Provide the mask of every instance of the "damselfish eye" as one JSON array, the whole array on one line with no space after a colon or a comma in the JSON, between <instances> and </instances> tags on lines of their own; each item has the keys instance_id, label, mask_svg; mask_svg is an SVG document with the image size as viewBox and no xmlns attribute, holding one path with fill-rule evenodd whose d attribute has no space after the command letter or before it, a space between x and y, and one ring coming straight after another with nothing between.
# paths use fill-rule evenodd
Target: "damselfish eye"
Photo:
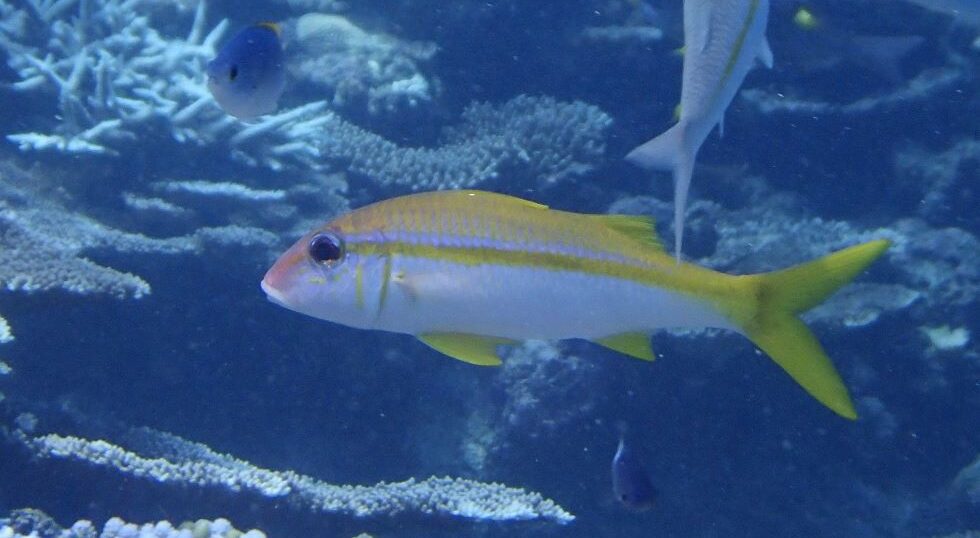
<instances>
[{"instance_id":1,"label":"damselfish eye","mask_svg":"<svg viewBox=\"0 0 980 538\"><path fill-rule=\"evenodd\" d=\"M316 263L331 265L337 262L343 257L344 251L343 244L340 238L330 233L323 232L317 234L310 240L308 250L310 256Z\"/></svg>"},{"instance_id":2,"label":"damselfish eye","mask_svg":"<svg viewBox=\"0 0 980 538\"><path fill-rule=\"evenodd\" d=\"M238 74L238 66L233 64L230 68L228 76L230 81L234 81L237 78Z\"/></svg>"}]
</instances>

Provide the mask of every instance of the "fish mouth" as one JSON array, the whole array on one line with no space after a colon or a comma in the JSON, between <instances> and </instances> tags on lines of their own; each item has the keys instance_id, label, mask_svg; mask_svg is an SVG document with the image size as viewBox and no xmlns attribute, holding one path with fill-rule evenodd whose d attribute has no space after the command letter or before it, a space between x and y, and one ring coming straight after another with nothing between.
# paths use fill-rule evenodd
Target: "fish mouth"
<instances>
[{"instance_id":1,"label":"fish mouth","mask_svg":"<svg viewBox=\"0 0 980 538\"><path fill-rule=\"evenodd\" d=\"M266 279L263 279L260 285L268 300L280 306L288 308L288 305L286 304L284 295L278 290L270 284L268 283Z\"/></svg>"}]
</instances>

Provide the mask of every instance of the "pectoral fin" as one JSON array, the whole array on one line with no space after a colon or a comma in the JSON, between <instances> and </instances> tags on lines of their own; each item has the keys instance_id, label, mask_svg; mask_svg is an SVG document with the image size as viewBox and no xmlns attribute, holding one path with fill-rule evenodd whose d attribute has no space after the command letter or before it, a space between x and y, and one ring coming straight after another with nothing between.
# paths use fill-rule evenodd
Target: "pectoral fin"
<instances>
[{"instance_id":1,"label":"pectoral fin","mask_svg":"<svg viewBox=\"0 0 980 538\"><path fill-rule=\"evenodd\" d=\"M413 302L418 300L418 291L416 287L416 283L411 280L404 272L397 272L391 276L391 282L404 292L407 297Z\"/></svg>"},{"instance_id":2,"label":"pectoral fin","mask_svg":"<svg viewBox=\"0 0 980 538\"><path fill-rule=\"evenodd\" d=\"M599 345L618 352L641 360L652 361L656 359L651 346L648 334L637 332L633 332L614 335L593 341Z\"/></svg>"},{"instance_id":3,"label":"pectoral fin","mask_svg":"<svg viewBox=\"0 0 980 538\"><path fill-rule=\"evenodd\" d=\"M466 363L483 366L497 366L502 363L496 352L497 345L512 345L518 343L509 339L476 335L453 333L430 333L417 336L419 340L439 352Z\"/></svg>"}]
</instances>

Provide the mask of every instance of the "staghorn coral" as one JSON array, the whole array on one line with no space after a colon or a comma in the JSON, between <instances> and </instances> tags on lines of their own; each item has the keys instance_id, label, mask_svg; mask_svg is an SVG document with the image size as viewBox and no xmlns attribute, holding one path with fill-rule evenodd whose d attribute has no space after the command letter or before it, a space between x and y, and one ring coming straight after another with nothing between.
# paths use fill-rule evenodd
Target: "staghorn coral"
<instances>
[{"instance_id":1,"label":"staghorn coral","mask_svg":"<svg viewBox=\"0 0 980 538\"><path fill-rule=\"evenodd\" d=\"M32 201L31 205L19 205L0 198L0 284L8 291L38 292L59 289L78 294L106 294L120 299L141 297L151 292L150 285L138 276L100 265L84 257L83 252L106 249L122 253L147 253L170 254L198 252L210 245L234 244L271 246L278 238L266 231L235 226L219 228L204 228L186 236L156 239L111 228L83 215L72 213L52 202Z\"/></svg>"},{"instance_id":2,"label":"staghorn coral","mask_svg":"<svg viewBox=\"0 0 980 538\"><path fill-rule=\"evenodd\" d=\"M234 492L249 491L267 499L281 499L301 508L319 513L328 513L357 518L388 517L411 515L454 517L473 520L506 521L540 520L561 523L571 522L574 517L552 501L522 489L464 479L432 477L421 481L410 479L403 482L383 483L372 486L333 485L290 471L275 471L261 468L242 460L215 452L205 445L146 428L131 429L124 437L128 449L105 441L51 434L31 438L19 431L14 436L37 456L83 462L113 470L131 477L195 488L219 487Z\"/></svg>"},{"instance_id":3,"label":"staghorn coral","mask_svg":"<svg viewBox=\"0 0 980 538\"><path fill-rule=\"evenodd\" d=\"M119 299L138 299L151 292L151 285L138 275L121 271L92 261L85 255L95 252L174 254L198 253L207 248L234 245L270 247L279 239L273 234L262 229L232 226L199 229L185 236L154 238L115 229L82 214L72 212L57 202L41 198L38 193L15 186L5 177L0 177L0 291L39 292L57 289L80 295L103 294ZM13 338L4 319L0 324L0 340Z\"/></svg>"},{"instance_id":4,"label":"staghorn coral","mask_svg":"<svg viewBox=\"0 0 980 538\"><path fill-rule=\"evenodd\" d=\"M288 187L273 189L255 186L256 182L243 183L231 181L183 180L174 179L150 183L147 187L150 192L126 192L121 195L127 208L151 219L162 219L184 229L197 226L243 225L265 229L289 238L306 233L310 227L332 216L349 210L349 202L345 196L348 186L343 174L338 173L330 174L317 173L304 176L304 180Z\"/></svg>"},{"instance_id":5,"label":"staghorn coral","mask_svg":"<svg viewBox=\"0 0 980 538\"><path fill-rule=\"evenodd\" d=\"M180 193L195 194L207 197L220 197L246 201L262 202L267 201L282 201L286 196L286 192L282 190L256 189L238 183L228 182L216 182L197 180L187 180L183 181L171 181L154 183L153 188L158 191L166 193Z\"/></svg>"},{"instance_id":6,"label":"staghorn coral","mask_svg":"<svg viewBox=\"0 0 980 538\"><path fill-rule=\"evenodd\" d=\"M220 38L226 24L221 25L207 37L203 36L204 2L200 3L191 34L186 41L168 40L151 26L148 17L139 14L148 2L111 0L104 2L68 1L41 5L36 1L20 11L5 3L4 10L24 22L0 35L0 42L7 54L7 63L21 78L12 85L13 90L51 95L56 101L63 122L50 133L22 133L7 136L23 149L53 149L73 153L114 153L112 146L138 139L137 128L182 110L181 118L191 119L183 107L208 95L202 81L195 82L205 61L213 55L215 42Z\"/></svg>"},{"instance_id":7,"label":"staghorn coral","mask_svg":"<svg viewBox=\"0 0 980 538\"><path fill-rule=\"evenodd\" d=\"M152 139L218 150L246 166L319 173L343 164L383 186L396 185L418 189L470 186L520 168L522 175L545 184L586 172L599 160L604 149L603 136L611 121L601 110L582 103L560 103L548 98L519 97L501 106L473 104L464 111L461 125L446 129L443 144L436 148L405 148L350 123L329 109L326 101L314 101L246 124L223 113L214 103L204 84L205 65L228 25L225 20L205 33L206 2L198 2L187 38L164 35L153 26L152 15L159 7L151 0L73 0L21 9L0 0L7 23L0 26L0 44L19 79L10 86L19 93L43 97L61 120L52 126L46 116L33 118L36 131L6 134L23 151L56 151L60 153L120 156ZM396 111L430 101L433 83L418 73L416 63L434 53L434 45L404 43L364 32L338 16L315 15L316 24L297 24L309 50L298 55L304 77L329 77L337 107L355 99L365 101L369 111ZM340 73L322 69L324 46L332 56L356 54L356 64L372 76L353 76L346 67L351 59L332 66ZM333 22L324 31L324 18Z\"/></svg>"},{"instance_id":8,"label":"staghorn coral","mask_svg":"<svg viewBox=\"0 0 980 538\"><path fill-rule=\"evenodd\" d=\"M0 26L0 47L6 54L7 63L20 77L10 87L18 93L41 96L56 110L61 123L51 126L45 116L34 118L36 132L8 133L6 137L23 151L54 151L73 154L120 155L148 140L171 140L177 143L201 146L225 145L231 156L251 166L265 166L275 170L291 165L305 169L317 165L316 153L307 139L325 102L311 103L262 118L257 124L246 124L227 115L216 106L205 85L205 67L229 24L225 20L205 33L206 1L198 1L187 37L164 36L153 24L154 13L167 10L154 0L71 0L44 3L34 0L22 9L0 0L0 11L8 22ZM187 10L175 3L179 14Z\"/></svg>"},{"instance_id":9,"label":"staghorn coral","mask_svg":"<svg viewBox=\"0 0 980 538\"><path fill-rule=\"evenodd\" d=\"M647 44L663 40L663 31L657 27L651 26L600 26L585 28L582 32L582 39L589 42L607 43L614 44Z\"/></svg>"}]
</instances>

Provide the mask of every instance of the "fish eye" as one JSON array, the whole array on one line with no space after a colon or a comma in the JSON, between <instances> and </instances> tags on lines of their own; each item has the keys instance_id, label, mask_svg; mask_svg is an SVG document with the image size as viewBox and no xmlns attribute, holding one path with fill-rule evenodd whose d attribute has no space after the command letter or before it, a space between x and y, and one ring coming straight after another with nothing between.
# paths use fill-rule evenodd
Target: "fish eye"
<instances>
[{"instance_id":1,"label":"fish eye","mask_svg":"<svg viewBox=\"0 0 980 538\"><path fill-rule=\"evenodd\" d=\"M340 238L333 234L325 232L321 232L313 236L310 241L308 247L308 252L311 258L319 264L328 265L334 265L344 256L344 245Z\"/></svg>"},{"instance_id":2,"label":"fish eye","mask_svg":"<svg viewBox=\"0 0 980 538\"><path fill-rule=\"evenodd\" d=\"M229 72L229 81L233 81L237 78L238 74L238 66L236 65L232 65Z\"/></svg>"}]
</instances>

